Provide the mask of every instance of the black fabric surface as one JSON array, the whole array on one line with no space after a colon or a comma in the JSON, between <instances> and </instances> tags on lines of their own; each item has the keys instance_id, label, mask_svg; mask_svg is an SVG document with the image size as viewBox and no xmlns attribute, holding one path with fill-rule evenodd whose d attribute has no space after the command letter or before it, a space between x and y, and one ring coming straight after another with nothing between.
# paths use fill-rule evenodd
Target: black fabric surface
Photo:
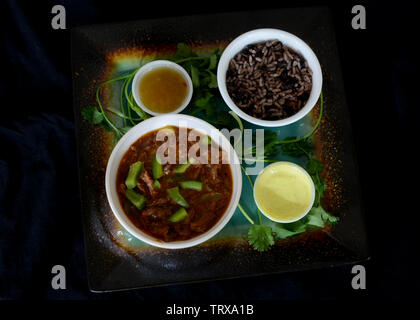
<instances>
[{"instance_id":1,"label":"black fabric surface","mask_svg":"<svg viewBox=\"0 0 420 320\"><path fill-rule=\"evenodd\" d=\"M0 299L121 299L185 301L256 300L336 299L340 300L403 299L418 299L419 279L415 276L416 228L414 213L410 209L409 192L404 182L412 173L400 171L417 167L410 162L418 143L410 144L414 114L418 81L414 81L417 68L413 39L418 5L413 1L393 3L388 5L382 1L362 1L367 10L367 30L352 30L350 23L352 2L346 1L339 6L333 2L294 2L292 6L309 5L330 5L333 12L346 89L354 130L354 140L359 162L372 259L364 264L367 269L367 291L356 291L351 288L351 266L294 273L146 289L115 293L97 294L88 292L79 196L76 147L72 101L70 47L70 28L74 26L158 17L228 11L282 7L281 3L250 8L219 2L204 6L175 3L165 6L130 2L81 1L21 1L7 0L0 3L1 38L0 117ZM51 7L56 4L63 4L67 12L67 30L52 30L51 25ZM67 273L67 289L55 291L51 287L51 267L58 264L65 266Z\"/></svg>"}]
</instances>

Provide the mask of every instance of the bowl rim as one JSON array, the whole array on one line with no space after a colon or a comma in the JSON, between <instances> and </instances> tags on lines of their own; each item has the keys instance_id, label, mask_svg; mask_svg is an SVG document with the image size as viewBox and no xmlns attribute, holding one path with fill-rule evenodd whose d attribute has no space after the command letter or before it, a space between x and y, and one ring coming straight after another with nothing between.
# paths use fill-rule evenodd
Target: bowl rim
<instances>
[{"instance_id":1,"label":"bowl rim","mask_svg":"<svg viewBox=\"0 0 420 320\"><path fill-rule=\"evenodd\" d=\"M305 217L309 212L312 208L315 200L315 185L312 178L306 170L301 166L293 162L289 161L278 161L273 163L272 163L264 168L264 169L260 171L255 180L253 189L253 193L254 201L257 207L263 215L272 221L280 223L290 223L295 222ZM260 177L268 168L280 165L285 164L291 165L298 169L299 171L303 172L310 182L311 187L312 195L311 201L307 208L301 215L296 218L291 220L287 220L275 219L271 217L267 214L264 211L260 206L255 196L256 187L258 183Z\"/></svg>"},{"instance_id":2,"label":"bowl rim","mask_svg":"<svg viewBox=\"0 0 420 320\"><path fill-rule=\"evenodd\" d=\"M208 240L216 235L229 222L237 207L241 195L242 187L242 176L239 159L235 151L225 136L215 127L203 120L192 116L181 114L166 114L147 119L141 122L129 130L118 142L114 148L108 160L105 176L105 184L106 194L111 210L118 221L128 232L138 239L153 246L168 249L180 249L195 246ZM195 237L188 240L165 242L149 235L142 231L133 224L127 216L121 206L117 193L116 178L118 167L123 156L131 145L141 137L150 132L169 125L177 126L171 123L176 121L187 121L187 127L202 132L209 131L208 135L213 139L219 142L219 146L230 154L232 157L229 164L231 169L233 182L232 195L227 209L214 226L205 232ZM224 149L222 146L230 146L228 150ZM199 128L198 123L207 129ZM152 128L144 129L146 125Z\"/></svg>"},{"instance_id":3,"label":"bowl rim","mask_svg":"<svg viewBox=\"0 0 420 320\"><path fill-rule=\"evenodd\" d=\"M163 59L151 61L145 64L138 69L135 74L132 81L132 85L131 89L134 99L141 109L147 113L151 115L156 116L167 114L175 114L179 113L185 109L191 101L193 93L193 87L192 80L190 76L186 70L180 65L172 61ZM182 104L176 109L170 112L159 113L151 110L145 106L140 97L139 90L136 89L139 85L141 79L149 72L160 67L167 67L177 71L183 76L187 83L187 88L188 92Z\"/></svg>"},{"instance_id":4,"label":"bowl rim","mask_svg":"<svg viewBox=\"0 0 420 320\"><path fill-rule=\"evenodd\" d=\"M243 119L254 124L267 127L279 127L293 123L301 119L312 110L320 96L323 80L321 67L318 58L310 47L300 38L293 34L283 30L271 28L261 28L249 31L242 34L230 42L223 52L218 64L217 75L218 87L223 99L230 109ZM295 114L287 118L279 120L265 120L259 119L247 114L238 107L236 105L230 97L227 91L226 84L226 73L231 59L246 46L253 43L270 40L271 39L279 39L283 43L301 54L306 60L312 71L312 86L310 95L305 105ZM289 44L294 43L297 47Z\"/></svg>"}]
</instances>

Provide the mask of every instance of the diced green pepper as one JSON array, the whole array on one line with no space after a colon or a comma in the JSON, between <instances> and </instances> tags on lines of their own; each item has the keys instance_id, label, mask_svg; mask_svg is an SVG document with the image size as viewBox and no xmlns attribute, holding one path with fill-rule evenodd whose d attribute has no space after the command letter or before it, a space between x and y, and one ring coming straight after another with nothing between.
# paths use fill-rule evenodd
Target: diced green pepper
<instances>
[{"instance_id":1,"label":"diced green pepper","mask_svg":"<svg viewBox=\"0 0 420 320\"><path fill-rule=\"evenodd\" d=\"M212 192L214 193L208 193L201 196L200 201L217 201L223 198L223 196L222 194L217 192Z\"/></svg>"},{"instance_id":2,"label":"diced green pepper","mask_svg":"<svg viewBox=\"0 0 420 320\"><path fill-rule=\"evenodd\" d=\"M127 189L125 193L125 197L139 210L143 209L146 203L146 198L141 194L131 189Z\"/></svg>"},{"instance_id":3,"label":"diced green pepper","mask_svg":"<svg viewBox=\"0 0 420 320\"><path fill-rule=\"evenodd\" d=\"M163 175L163 169L162 165L159 161L159 160L155 154L152 159L152 170L153 178L156 180L162 177Z\"/></svg>"},{"instance_id":4,"label":"diced green pepper","mask_svg":"<svg viewBox=\"0 0 420 320\"><path fill-rule=\"evenodd\" d=\"M155 180L153 184L153 187L157 189L160 189L161 187L161 185L159 181L157 180Z\"/></svg>"},{"instance_id":5,"label":"diced green pepper","mask_svg":"<svg viewBox=\"0 0 420 320\"><path fill-rule=\"evenodd\" d=\"M184 176L182 174L179 174L171 176L165 180L167 181L165 182L169 183L178 182L184 179Z\"/></svg>"},{"instance_id":6,"label":"diced green pepper","mask_svg":"<svg viewBox=\"0 0 420 320\"><path fill-rule=\"evenodd\" d=\"M185 208L179 208L175 213L170 216L168 220L171 222L179 222L187 218L188 216L188 214Z\"/></svg>"},{"instance_id":7,"label":"diced green pepper","mask_svg":"<svg viewBox=\"0 0 420 320\"><path fill-rule=\"evenodd\" d=\"M178 165L174 170L173 172L178 174L181 173L185 173L186 170L190 167L191 163L187 162L188 163Z\"/></svg>"},{"instance_id":8,"label":"diced green pepper","mask_svg":"<svg viewBox=\"0 0 420 320\"><path fill-rule=\"evenodd\" d=\"M202 137L200 140L200 144L205 145L211 145L212 142L210 137L206 135L207 136Z\"/></svg>"},{"instance_id":9,"label":"diced green pepper","mask_svg":"<svg viewBox=\"0 0 420 320\"><path fill-rule=\"evenodd\" d=\"M200 191L202 190L203 183L200 181L196 181L190 180L192 181L184 181L180 182L180 186L184 189L190 189Z\"/></svg>"},{"instance_id":10,"label":"diced green pepper","mask_svg":"<svg viewBox=\"0 0 420 320\"><path fill-rule=\"evenodd\" d=\"M174 187L166 190L170 198L178 204L186 208L190 207L189 206L188 202L186 201L180 193L178 187Z\"/></svg>"},{"instance_id":11,"label":"diced green pepper","mask_svg":"<svg viewBox=\"0 0 420 320\"><path fill-rule=\"evenodd\" d=\"M126 177L125 183L128 189L132 189L136 186L137 182L138 179L144 167L143 162L139 161L138 161L134 163L130 165L130 166L127 178Z\"/></svg>"},{"instance_id":12,"label":"diced green pepper","mask_svg":"<svg viewBox=\"0 0 420 320\"><path fill-rule=\"evenodd\" d=\"M195 159L191 158L186 162L186 163L178 165L173 171L173 172L178 174L181 173L185 173L185 172L195 161Z\"/></svg>"}]
</instances>

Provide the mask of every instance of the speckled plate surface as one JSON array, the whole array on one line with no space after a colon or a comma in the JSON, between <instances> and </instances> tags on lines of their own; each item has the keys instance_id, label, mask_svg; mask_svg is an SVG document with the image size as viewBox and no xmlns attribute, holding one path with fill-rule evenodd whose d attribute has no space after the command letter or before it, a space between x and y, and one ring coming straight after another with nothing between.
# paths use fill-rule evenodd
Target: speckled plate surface
<instances>
[{"instance_id":1,"label":"speckled plate surface","mask_svg":"<svg viewBox=\"0 0 420 320\"><path fill-rule=\"evenodd\" d=\"M362 213L357 169L353 152L350 124L333 30L329 10L321 8L290 9L233 13L173 18L81 27L72 30L72 54L75 114L78 144L80 181L89 285L92 291L107 291L271 273L332 266L364 260L368 257L368 251ZM151 247L136 239L119 224L112 214L105 195L104 178L107 161L114 144L112 135L83 121L80 112L83 107L96 104L95 93L98 84L119 74L137 67L139 62L166 57L174 53L178 42L186 42L196 51L204 52L224 47L234 38L244 32L261 27L279 28L295 34L309 44L320 60L324 78L324 115L315 137L316 156L324 163L323 177L328 185L323 204L329 212L340 217L339 224L321 230L307 232L292 238L276 242L269 251L261 253L251 249L247 242L248 221L237 210L228 225L214 238L196 247L179 250L168 250ZM300 136L308 132L319 112L318 105L312 112L298 122L275 130L280 140L289 136ZM248 212L256 213L251 187L244 182L241 202ZM119 106L117 84L104 89L102 98L107 106ZM277 159L300 161L279 155ZM244 122L245 128L255 128L251 124Z\"/></svg>"}]
</instances>

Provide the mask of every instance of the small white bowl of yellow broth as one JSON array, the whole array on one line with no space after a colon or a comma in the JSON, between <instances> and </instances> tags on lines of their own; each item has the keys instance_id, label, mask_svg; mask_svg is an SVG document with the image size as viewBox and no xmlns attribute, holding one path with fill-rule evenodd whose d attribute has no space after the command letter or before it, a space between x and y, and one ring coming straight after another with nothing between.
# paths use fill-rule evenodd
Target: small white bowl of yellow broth
<instances>
[{"instance_id":1,"label":"small white bowl of yellow broth","mask_svg":"<svg viewBox=\"0 0 420 320\"><path fill-rule=\"evenodd\" d=\"M139 69L133 78L132 87L132 94L137 104L147 113L155 116L165 114L171 114L180 113L189 103L192 97L193 91L193 86L191 78L185 69L181 66L169 60L156 60L146 64Z\"/></svg>"},{"instance_id":2,"label":"small white bowl of yellow broth","mask_svg":"<svg viewBox=\"0 0 420 320\"><path fill-rule=\"evenodd\" d=\"M301 219L309 212L313 205L315 197L315 187L312 179L305 169L295 163L284 161L273 163L263 169L258 175L255 181L254 188L254 198L257 206L262 213L268 218L273 221L281 223L290 223Z\"/></svg>"}]
</instances>

